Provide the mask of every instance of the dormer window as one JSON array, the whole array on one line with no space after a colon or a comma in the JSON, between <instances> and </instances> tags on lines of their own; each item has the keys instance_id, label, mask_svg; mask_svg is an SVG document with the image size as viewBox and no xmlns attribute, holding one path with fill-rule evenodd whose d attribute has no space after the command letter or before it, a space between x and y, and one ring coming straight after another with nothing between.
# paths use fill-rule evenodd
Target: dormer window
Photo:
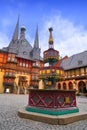
<instances>
[{"instance_id":1,"label":"dormer window","mask_svg":"<svg viewBox=\"0 0 87 130\"><path fill-rule=\"evenodd\" d=\"M25 51L22 53L25 55L27 55L27 52Z\"/></svg>"},{"instance_id":2,"label":"dormer window","mask_svg":"<svg viewBox=\"0 0 87 130\"><path fill-rule=\"evenodd\" d=\"M79 60L78 63L78 65L81 65L83 63L82 60Z\"/></svg>"}]
</instances>

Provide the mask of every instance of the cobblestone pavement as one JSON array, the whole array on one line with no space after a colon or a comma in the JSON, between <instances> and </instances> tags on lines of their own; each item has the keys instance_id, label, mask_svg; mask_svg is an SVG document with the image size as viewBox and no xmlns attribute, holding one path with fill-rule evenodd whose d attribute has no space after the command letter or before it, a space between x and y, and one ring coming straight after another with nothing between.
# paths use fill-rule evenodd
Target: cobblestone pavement
<instances>
[{"instance_id":1,"label":"cobblestone pavement","mask_svg":"<svg viewBox=\"0 0 87 130\"><path fill-rule=\"evenodd\" d=\"M0 94L0 130L87 130L87 120L80 121L76 122L66 125L52 125L40 122L34 121L27 119L19 118L17 114L18 109L21 108L22 108L27 105L28 101L28 95L23 95L7 94ZM77 104L81 111L82 110L87 111L87 98L85 97L77 97Z\"/></svg>"}]
</instances>

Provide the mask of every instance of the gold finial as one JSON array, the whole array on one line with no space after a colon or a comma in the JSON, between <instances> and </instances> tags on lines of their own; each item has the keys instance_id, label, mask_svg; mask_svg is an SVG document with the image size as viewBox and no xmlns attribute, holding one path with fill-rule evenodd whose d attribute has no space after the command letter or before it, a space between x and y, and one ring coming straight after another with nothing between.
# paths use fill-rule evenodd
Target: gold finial
<instances>
[{"instance_id":1,"label":"gold finial","mask_svg":"<svg viewBox=\"0 0 87 130\"><path fill-rule=\"evenodd\" d=\"M49 43L53 44L51 43L53 43L53 39L52 34L53 28L51 26L49 29L50 34L49 39Z\"/></svg>"}]
</instances>

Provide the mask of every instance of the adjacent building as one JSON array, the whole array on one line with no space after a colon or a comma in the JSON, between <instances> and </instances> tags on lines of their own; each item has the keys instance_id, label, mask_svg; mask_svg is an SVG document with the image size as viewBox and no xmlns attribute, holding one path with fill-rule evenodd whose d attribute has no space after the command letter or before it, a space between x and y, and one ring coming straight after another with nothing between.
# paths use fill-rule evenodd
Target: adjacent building
<instances>
[{"instance_id":1,"label":"adjacent building","mask_svg":"<svg viewBox=\"0 0 87 130\"><path fill-rule=\"evenodd\" d=\"M61 59L60 66L62 66L64 68L65 72L65 79L63 81L57 82L57 89L67 89L65 90L72 89L76 89L77 91L78 92L83 93L87 93L87 51L86 51L79 53L66 58L62 60Z\"/></svg>"}]
</instances>

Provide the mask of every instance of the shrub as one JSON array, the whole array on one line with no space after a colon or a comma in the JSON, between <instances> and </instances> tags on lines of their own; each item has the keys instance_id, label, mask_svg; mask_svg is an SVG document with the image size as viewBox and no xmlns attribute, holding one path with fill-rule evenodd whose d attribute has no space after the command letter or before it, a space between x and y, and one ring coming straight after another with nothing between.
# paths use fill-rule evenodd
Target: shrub
<instances>
[{"instance_id":1,"label":"shrub","mask_svg":"<svg viewBox=\"0 0 87 130\"><path fill-rule=\"evenodd\" d=\"M79 96L82 94L78 93L75 95Z\"/></svg>"}]
</instances>

